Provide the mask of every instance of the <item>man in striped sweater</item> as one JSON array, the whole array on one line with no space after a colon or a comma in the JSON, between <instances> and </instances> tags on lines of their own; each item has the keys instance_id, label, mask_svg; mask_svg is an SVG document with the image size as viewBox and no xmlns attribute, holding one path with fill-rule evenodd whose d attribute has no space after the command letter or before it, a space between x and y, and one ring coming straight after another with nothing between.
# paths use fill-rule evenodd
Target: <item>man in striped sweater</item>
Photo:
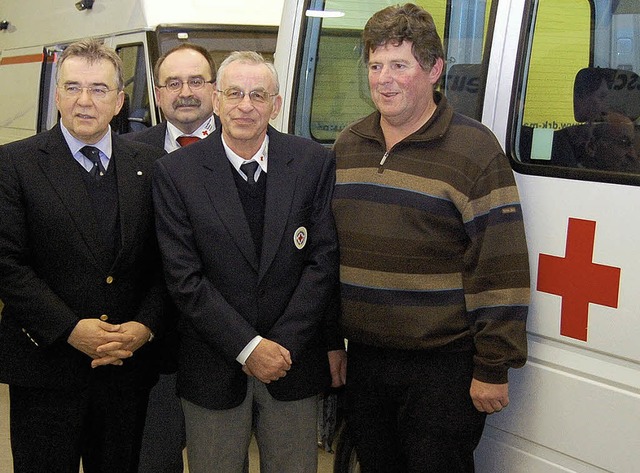
<instances>
[{"instance_id":1,"label":"man in striped sweater","mask_svg":"<svg viewBox=\"0 0 640 473\"><path fill-rule=\"evenodd\" d=\"M347 376L348 424L363 472L473 472L473 451L480 440L486 415L503 409L509 403L507 369L521 367L527 358L525 326L529 297L529 271L521 208L511 168L495 137L481 124L454 112L441 93L434 90L444 68L443 48L431 15L418 6L409 4L382 9L369 20L363 34L365 59L371 92L377 111L346 128L336 141L337 183L333 204L341 250L342 327L350 345Z\"/></svg>"}]
</instances>

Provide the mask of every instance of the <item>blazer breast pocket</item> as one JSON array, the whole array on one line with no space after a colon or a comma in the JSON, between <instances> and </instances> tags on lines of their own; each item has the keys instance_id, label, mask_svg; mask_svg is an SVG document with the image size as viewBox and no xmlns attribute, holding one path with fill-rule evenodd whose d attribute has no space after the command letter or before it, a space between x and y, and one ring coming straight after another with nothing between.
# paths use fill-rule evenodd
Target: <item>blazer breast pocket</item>
<instances>
[{"instance_id":1,"label":"blazer breast pocket","mask_svg":"<svg viewBox=\"0 0 640 473\"><path fill-rule=\"evenodd\" d=\"M292 221L293 226L305 225L309 225L309 220L311 216L312 210L312 206L309 205L299 210L295 215Z\"/></svg>"}]
</instances>

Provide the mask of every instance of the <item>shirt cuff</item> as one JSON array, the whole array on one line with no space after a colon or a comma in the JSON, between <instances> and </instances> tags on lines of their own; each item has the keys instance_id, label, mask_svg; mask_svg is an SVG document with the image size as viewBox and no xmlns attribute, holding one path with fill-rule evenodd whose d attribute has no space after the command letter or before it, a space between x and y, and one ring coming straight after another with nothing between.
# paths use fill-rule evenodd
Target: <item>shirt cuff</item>
<instances>
[{"instance_id":1,"label":"shirt cuff","mask_svg":"<svg viewBox=\"0 0 640 473\"><path fill-rule=\"evenodd\" d=\"M258 344L262 341L263 337L257 335L251 340L239 354L235 359L244 366L248 357L249 357Z\"/></svg>"}]
</instances>

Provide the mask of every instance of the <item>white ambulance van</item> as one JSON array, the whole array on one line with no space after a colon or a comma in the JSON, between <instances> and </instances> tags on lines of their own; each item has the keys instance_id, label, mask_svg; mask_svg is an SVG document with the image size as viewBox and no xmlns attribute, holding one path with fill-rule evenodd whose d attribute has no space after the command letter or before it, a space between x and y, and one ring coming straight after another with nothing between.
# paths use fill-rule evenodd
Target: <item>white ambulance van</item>
<instances>
[{"instance_id":1,"label":"white ambulance van","mask_svg":"<svg viewBox=\"0 0 640 473\"><path fill-rule=\"evenodd\" d=\"M282 12L283 0L228 0L222 1L200 0L182 0L178 2L167 0L43 0L35 2L19 0L1 0L0 5L0 144L23 138L49 128L57 121L57 112L53 99L57 58L67 45L76 40L91 37L101 38L105 43L117 50L125 65L125 107L111 125L116 131L123 133L154 125L161 119L153 94L153 65L159 56L182 41L194 42L210 50L217 64L231 51L241 49L257 50L270 58L275 50L277 31Z\"/></svg>"},{"instance_id":2,"label":"white ambulance van","mask_svg":"<svg viewBox=\"0 0 640 473\"><path fill-rule=\"evenodd\" d=\"M612 472L637 473L640 467L640 104L640 0L414 0L433 14L444 42L447 63L441 87L458 111L485 123L498 137L511 161L523 206L530 257L532 298L528 321L529 359L524 368L510 372L510 407L488 418L484 435L476 454L478 473ZM330 145L338 133L350 122L371 112L366 70L361 61L361 31L369 16L397 0L290 0L286 2L275 56L285 105L276 125L281 129ZM336 472L359 471L356 457L343 451L337 458Z\"/></svg>"}]
</instances>

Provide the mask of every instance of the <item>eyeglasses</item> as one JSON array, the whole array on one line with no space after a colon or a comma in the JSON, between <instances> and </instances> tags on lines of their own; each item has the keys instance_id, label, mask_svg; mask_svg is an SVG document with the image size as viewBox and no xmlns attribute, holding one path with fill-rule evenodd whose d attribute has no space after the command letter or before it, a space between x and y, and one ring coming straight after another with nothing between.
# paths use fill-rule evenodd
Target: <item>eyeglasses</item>
<instances>
[{"instance_id":1,"label":"eyeglasses","mask_svg":"<svg viewBox=\"0 0 640 473\"><path fill-rule=\"evenodd\" d=\"M72 97L79 97L83 90L87 90L88 94L95 99L105 99L109 92L119 90L116 88L111 89L105 86L94 86L82 87L76 84L64 84L58 87L65 91L64 92L67 96Z\"/></svg>"},{"instance_id":2,"label":"eyeglasses","mask_svg":"<svg viewBox=\"0 0 640 473\"><path fill-rule=\"evenodd\" d=\"M251 102L256 103L263 104L269 101L270 98L279 94L271 94L267 91L259 89L257 90L253 90L248 93L240 89L234 87L223 90L216 90L220 93L230 102L234 103L238 103L242 101L247 94Z\"/></svg>"},{"instance_id":3,"label":"eyeglasses","mask_svg":"<svg viewBox=\"0 0 640 473\"><path fill-rule=\"evenodd\" d=\"M165 88L171 92L177 92L182 89L184 84L187 84L192 91L201 89L208 83L213 83L213 80L208 81L203 78L199 77L195 77L184 81L177 79L171 79L166 81L165 85L158 85L157 88Z\"/></svg>"}]
</instances>

